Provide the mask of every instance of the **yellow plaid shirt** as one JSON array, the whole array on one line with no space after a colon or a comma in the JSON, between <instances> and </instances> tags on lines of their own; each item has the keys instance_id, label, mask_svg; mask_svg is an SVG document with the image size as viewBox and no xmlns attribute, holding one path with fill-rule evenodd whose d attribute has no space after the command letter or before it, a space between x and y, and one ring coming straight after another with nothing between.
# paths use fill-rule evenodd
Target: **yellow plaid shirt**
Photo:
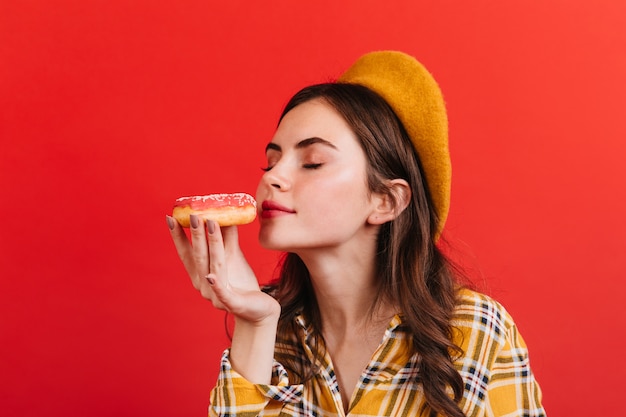
<instances>
[{"instance_id":1,"label":"yellow plaid shirt","mask_svg":"<svg viewBox=\"0 0 626 417\"><path fill-rule=\"evenodd\" d=\"M466 353L454 363L465 383L464 395L460 405L466 416L510 416L531 417L546 416L541 403L541 392L529 366L527 348L511 317L501 305L487 296L464 289L455 314L454 325L458 331L455 341ZM279 363L275 361L271 385L252 384L232 369L229 360L229 351L225 350L217 383L211 394L210 416L326 416L345 416L331 358L327 355L323 358L321 370L315 377L303 384L291 384L289 372ZM419 355L412 352L409 336L403 328L401 316L395 316L389 324L382 341L361 377L352 397L348 415L356 417L391 416L427 416L422 388L419 382ZM298 319L301 330L299 335L283 335L277 339L276 350L313 358L316 354L307 343L308 327L301 315Z\"/></svg>"}]
</instances>

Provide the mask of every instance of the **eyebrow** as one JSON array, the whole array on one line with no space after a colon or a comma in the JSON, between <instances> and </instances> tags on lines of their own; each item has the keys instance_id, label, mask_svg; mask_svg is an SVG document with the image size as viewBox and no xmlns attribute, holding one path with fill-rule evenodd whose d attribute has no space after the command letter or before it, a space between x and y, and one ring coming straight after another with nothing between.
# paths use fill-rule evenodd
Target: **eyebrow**
<instances>
[{"instance_id":1,"label":"eyebrow","mask_svg":"<svg viewBox=\"0 0 626 417\"><path fill-rule=\"evenodd\" d=\"M310 138L304 139L298 142L295 146L296 149L302 149L311 146L315 144L321 144L337 150L337 148L335 145L328 141L324 139L317 137L312 137ZM283 150L278 144L270 142L266 147L266 152L270 150L274 150L280 152Z\"/></svg>"}]
</instances>

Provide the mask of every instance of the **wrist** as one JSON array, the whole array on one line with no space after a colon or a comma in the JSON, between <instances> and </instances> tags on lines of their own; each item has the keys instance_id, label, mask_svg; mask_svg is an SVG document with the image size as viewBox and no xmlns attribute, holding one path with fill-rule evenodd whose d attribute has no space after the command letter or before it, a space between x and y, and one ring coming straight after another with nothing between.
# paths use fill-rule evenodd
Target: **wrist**
<instances>
[{"instance_id":1,"label":"wrist","mask_svg":"<svg viewBox=\"0 0 626 417\"><path fill-rule=\"evenodd\" d=\"M266 313L259 317L252 319L235 315L234 320L235 326L251 328L276 328L280 317L281 311L281 307L279 303L275 302L268 310Z\"/></svg>"}]
</instances>

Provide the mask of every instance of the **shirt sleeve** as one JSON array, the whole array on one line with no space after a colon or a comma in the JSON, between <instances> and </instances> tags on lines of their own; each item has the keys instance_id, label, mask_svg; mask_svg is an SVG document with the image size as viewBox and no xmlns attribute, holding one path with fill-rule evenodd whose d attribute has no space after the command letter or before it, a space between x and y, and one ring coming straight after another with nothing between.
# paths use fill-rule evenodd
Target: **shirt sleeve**
<instances>
[{"instance_id":1,"label":"shirt sleeve","mask_svg":"<svg viewBox=\"0 0 626 417\"><path fill-rule=\"evenodd\" d=\"M266 416L278 416L283 407L287 403L297 403L301 401L303 389L303 385L290 385L288 375L283 365L274 360L272 378L270 385L251 383L233 369L230 362L230 352L228 348L222 355L220 370L216 385L211 392L211 403L209 409L209 417L216 417L227 416L231 417Z\"/></svg>"}]
</instances>

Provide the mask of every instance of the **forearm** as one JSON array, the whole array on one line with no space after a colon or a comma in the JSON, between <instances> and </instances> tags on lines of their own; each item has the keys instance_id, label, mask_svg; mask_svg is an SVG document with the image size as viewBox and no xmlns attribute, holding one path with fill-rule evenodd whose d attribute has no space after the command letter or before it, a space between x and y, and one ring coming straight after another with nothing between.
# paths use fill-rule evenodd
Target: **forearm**
<instances>
[{"instance_id":1,"label":"forearm","mask_svg":"<svg viewBox=\"0 0 626 417\"><path fill-rule=\"evenodd\" d=\"M236 318L234 331L230 351L230 359L233 369L246 379L252 383L259 384L270 384L271 380L277 327L280 309L277 309L277 311L267 317L260 322L251 322Z\"/></svg>"}]
</instances>

